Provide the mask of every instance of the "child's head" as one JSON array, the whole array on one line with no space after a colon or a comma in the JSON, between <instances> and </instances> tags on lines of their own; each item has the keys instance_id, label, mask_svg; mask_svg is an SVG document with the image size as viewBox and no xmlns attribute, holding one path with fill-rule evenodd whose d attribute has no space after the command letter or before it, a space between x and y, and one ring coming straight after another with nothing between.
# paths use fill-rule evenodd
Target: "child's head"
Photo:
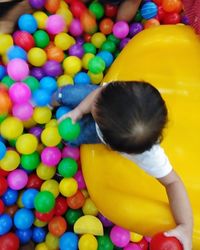
<instances>
[{"instance_id":1,"label":"child's head","mask_svg":"<svg viewBox=\"0 0 200 250\"><path fill-rule=\"evenodd\" d=\"M167 109L165 103L157 89L148 83L144 82L135 82L137 81L123 82L117 81L110 83L104 87L98 96L92 111L94 118L100 129L103 136L103 140L113 149L119 151L129 153L141 153L151 148L156 143L160 142L162 135L163 128L164 128L167 121Z\"/></svg>"}]
</instances>

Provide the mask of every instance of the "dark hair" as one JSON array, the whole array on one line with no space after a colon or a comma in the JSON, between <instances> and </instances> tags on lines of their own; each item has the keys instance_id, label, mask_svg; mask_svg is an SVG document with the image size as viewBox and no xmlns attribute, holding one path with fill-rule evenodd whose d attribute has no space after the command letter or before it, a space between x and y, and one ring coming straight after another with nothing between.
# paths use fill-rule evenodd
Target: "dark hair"
<instances>
[{"instance_id":1,"label":"dark hair","mask_svg":"<svg viewBox=\"0 0 200 250\"><path fill-rule=\"evenodd\" d=\"M119 151L129 153L141 153L151 148L154 144L159 143L162 138L162 132L167 120L167 109L165 103L157 89L150 84L145 82L130 81L126 82L116 81L110 83L102 89L95 103L94 110L94 117L102 133L104 141L113 149Z\"/></svg>"}]
</instances>

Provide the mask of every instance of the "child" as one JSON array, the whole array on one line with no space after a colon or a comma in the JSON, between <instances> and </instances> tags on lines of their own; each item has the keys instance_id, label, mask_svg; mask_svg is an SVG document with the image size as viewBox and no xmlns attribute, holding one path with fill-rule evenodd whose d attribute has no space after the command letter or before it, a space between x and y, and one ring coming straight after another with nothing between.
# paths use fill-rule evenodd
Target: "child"
<instances>
[{"instance_id":1,"label":"child","mask_svg":"<svg viewBox=\"0 0 200 250\"><path fill-rule=\"evenodd\" d=\"M162 133L167 121L167 110L165 103L157 89L148 83L142 82L117 82L119 81L100 87L90 85L84 86L67 86L60 89L55 95L57 103L69 106L75 109L60 117L59 122L68 117L70 117L75 123L87 114L87 122L81 124L83 133L89 134L91 139L93 137L92 143L98 143L100 141L129 159L134 162L148 173L156 178L166 189L173 215L178 226L166 233L166 236L174 236L178 238L183 245L185 250L191 250L192 233L193 223L191 207L183 183L173 169L164 151L159 144L162 138ZM76 144L91 143L82 136L81 140L75 142ZM88 116L90 112L95 120Z\"/></svg>"}]
</instances>

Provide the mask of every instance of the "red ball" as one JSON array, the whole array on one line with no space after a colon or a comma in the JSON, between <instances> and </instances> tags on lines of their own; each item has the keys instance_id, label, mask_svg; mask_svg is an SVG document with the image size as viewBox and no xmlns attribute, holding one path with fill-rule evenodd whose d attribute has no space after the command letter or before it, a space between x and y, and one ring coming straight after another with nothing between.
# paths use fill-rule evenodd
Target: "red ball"
<instances>
[{"instance_id":1,"label":"red ball","mask_svg":"<svg viewBox=\"0 0 200 250\"><path fill-rule=\"evenodd\" d=\"M34 188L39 190L43 182L44 181L40 179L37 175L33 173L34 174L29 175L28 180L28 184L27 182L26 188Z\"/></svg>"},{"instance_id":2,"label":"red ball","mask_svg":"<svg viewBox=\"0 0 200 250\"><path fill-rule=\"evenodd\" d=\"M45 222L49 222L53 217L55 213L55 209L52 209L50 212L46 213L41 213L37 211L35 211L35 214L36 218L40 220L41 221Z\"/></svg>"},{"instance_id":3,"label":"red ball","mask_svg":"<svg viewBox=\"0 0 200 250\"><path fill-rule=\"evenodd\" d=\"M92 35L87 33L84 33L83 38L84 36L84 41L87 42L91 42L91 39Z\"/></svg>"},{"instance_id":4,"label":"red ball","mask_svg":"<svg viewBox=\"0 0 200 250\"><path fill-rule=\"evenodd\" d=\"M99 27L100 31L104 34L107 35L112 33L112 31L114 23L110 18L105 18L100 22Z\"/></svg>"},{"instance_id":5,"label":"red ball","mask_svg":"<svg viewBox=\"0 0 200 250\"><path fill-rule=\"evenodd\" d=\"M58 9L60 5L61 0L46 0L45 3L45 7L48 12L52 14L55 14Z\"/></svg>"},{"instance_id":6,"label":"red ball","mask_svg":"<svg viewBox=\"0 0 200 250\"><path fill-rule=\"evenodd\" d=\"M0 176L0 196L1 196L6 192L8 185L6 179L4 177Z\"/></svg>"},{"instance_id":7,"label":"red ball","mask_svg":"<svg viewBox=\"0 0 200 250\"><path fill-rule=\"evenodd\" d=\"M10 232L11 233L8 233L2 236L0 236L0 249L3 250L18 250L19 248L20 243L18 238L15 234Z\"/></svg>"},{"instance_id":8,"label":"red ball","mask_svg":"<svg viewBox=\"0 0 200 250\"><path fill-rule=\"evenodd\" d=\"M111 17L112 18L116 17L118 11L118 7L115 5L110 4L106 4L105 7L105 16L107 17Z\"/></svg>"},{"instance_id":9,"label":"red ball","mask_svg":"<svg viewBox=\"0 0 200 250\"><path fill-rule=\"evenodd\" d=\"M25 31L16 31L13 35L14 43L19 46L23 48L24 50L28 51L35 46L35 44L33 36L29 33Z\"/></svg>"},{"instance_id":10,"label":"red ball","mask_svg":"<svg viewBox=\"0 0 200 250\"><path fill-rule=\"evenodd\" d=\"M66 210L67 212L68 206L66 198L59 196L56 198L55 213L56 216L60 216L64 214L65 214Z\"/></svg>"},{"instance_id":11,"label":"red ball","mask_svg":"<svg viewBox=\"0 0 200 250\"><path fill-rule=\"evenodd\" d=\"M5 206L4 205L3 201L0 199L0 215L4 213Z\"/></svg>"},{"instance_id":12,"label":"red ball","mask_svg":"<svg viewBox=\"0 0 200 250\"><path fill-rule=\"evenodd\" d=\"M162 6L164 11L172 13L171 12L181 13L179 12L181 12L183 7L182 2L183 1L177 0L163 0L162 2Z\"/></svg>"},{"instance_id":13,"label":"red ball","mask_svg":"<svg viewBox=\"0 0 200 250\"><path fill-rule=\"evenodd\" d=\"M168 250L166 249L175 250L183 250L183 248L179 240L174 237L165 237L163 233L159 233L155 235L154 235L150 243L150 250Z\"/></svg>"},{"instance_id":14,"label":"red ball","mask_svg":"<svg viewBox=\"0 0 200 250\"><path fill-rule=\"evenodd\" d=\"M60 216L55 216L57 217L51 218L53 219L49 222L48 227L50 233L57 237L60 237L67 229L67 224L64 218Z\"/></svg>"},{"instance_id":15,"label":"red ball","mask_svg":"<svg viewBox=\"0 0 200 250\"><path fill-rule=\"evenodd\" d=\"M163 21L166 14L166 12L164 11L162 6L159 6L158 8L157 17L158 15L158 19L162 24L162 20Z\"/></svg>"},{"instance_id":16,"label":"red ball","mask_svg":"<svg viewBox=\"0 0 200 250\"><path fill-rule=\"evenodd\" d=\"M149 245L146 239L144 238L139 242L138 241L137 245L140 246L141 250L148 250L148 245Z\"/></svg>"},{"instance_id":17,"label":"red ball","mask_svg":"<svg viewBox=\"0 0 200 250\"><path fill-rule=\"evenodd\" d=\"M6 177L9 173L9 171L6 171L2 169L0 169L0 176L2 176Z\"/></svg>"},{"instance_id":18,"label":"red ball","mask_svg":"<svg viewBox=\"0 0 200 250\"><path fill-rule=\"evenodd\" d=\"M166 13L163 19L163 23L166 24L175 24L180 23L181 19L180 15L177 13Z\"/></svg>"},{"instance_id":19,"label":"red ball","mask_svg":"<svg viewBox=\"0 0 200 250\"><path fill-rule=\"evenodd\" d=\"M80 18L81 15L87 10L86 6L82 2L78 0L73 0L75 1L71 1L70 9L74 17L79 18Z\"/></svg>"}]
</instances>

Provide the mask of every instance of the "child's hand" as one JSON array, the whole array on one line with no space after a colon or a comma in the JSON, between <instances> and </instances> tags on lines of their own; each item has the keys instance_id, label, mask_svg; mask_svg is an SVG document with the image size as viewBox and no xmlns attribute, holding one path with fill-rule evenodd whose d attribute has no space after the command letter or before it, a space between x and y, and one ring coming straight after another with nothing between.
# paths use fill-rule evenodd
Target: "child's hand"
<instances>
[{"instance_id":1,"label":"child's hand","mask_svg":"<svg viewBox=\"0 0 200 250\"><path fill-rule=\"evenodd\" d=\"M192 231L189 229L188 229L186 225L178 225L177 227L169 231L164 233L165 236L168 237L175 237L181 242L183 246L183 250L192 250Z\"/></svg>"},{"instance_id":2,"label":"child's hand","mask_svg":"<svg viewBox=\"0 0 200 250\"><path fill-rule=\"evenodd\" d=\"M66 119L67 118L71 118L73 123L75 123L82 118L82 111L81 113L80 109L76 108L71 111L67 113L59 118L58 123L59 123Z\"/></svg>"}]
</instances>

